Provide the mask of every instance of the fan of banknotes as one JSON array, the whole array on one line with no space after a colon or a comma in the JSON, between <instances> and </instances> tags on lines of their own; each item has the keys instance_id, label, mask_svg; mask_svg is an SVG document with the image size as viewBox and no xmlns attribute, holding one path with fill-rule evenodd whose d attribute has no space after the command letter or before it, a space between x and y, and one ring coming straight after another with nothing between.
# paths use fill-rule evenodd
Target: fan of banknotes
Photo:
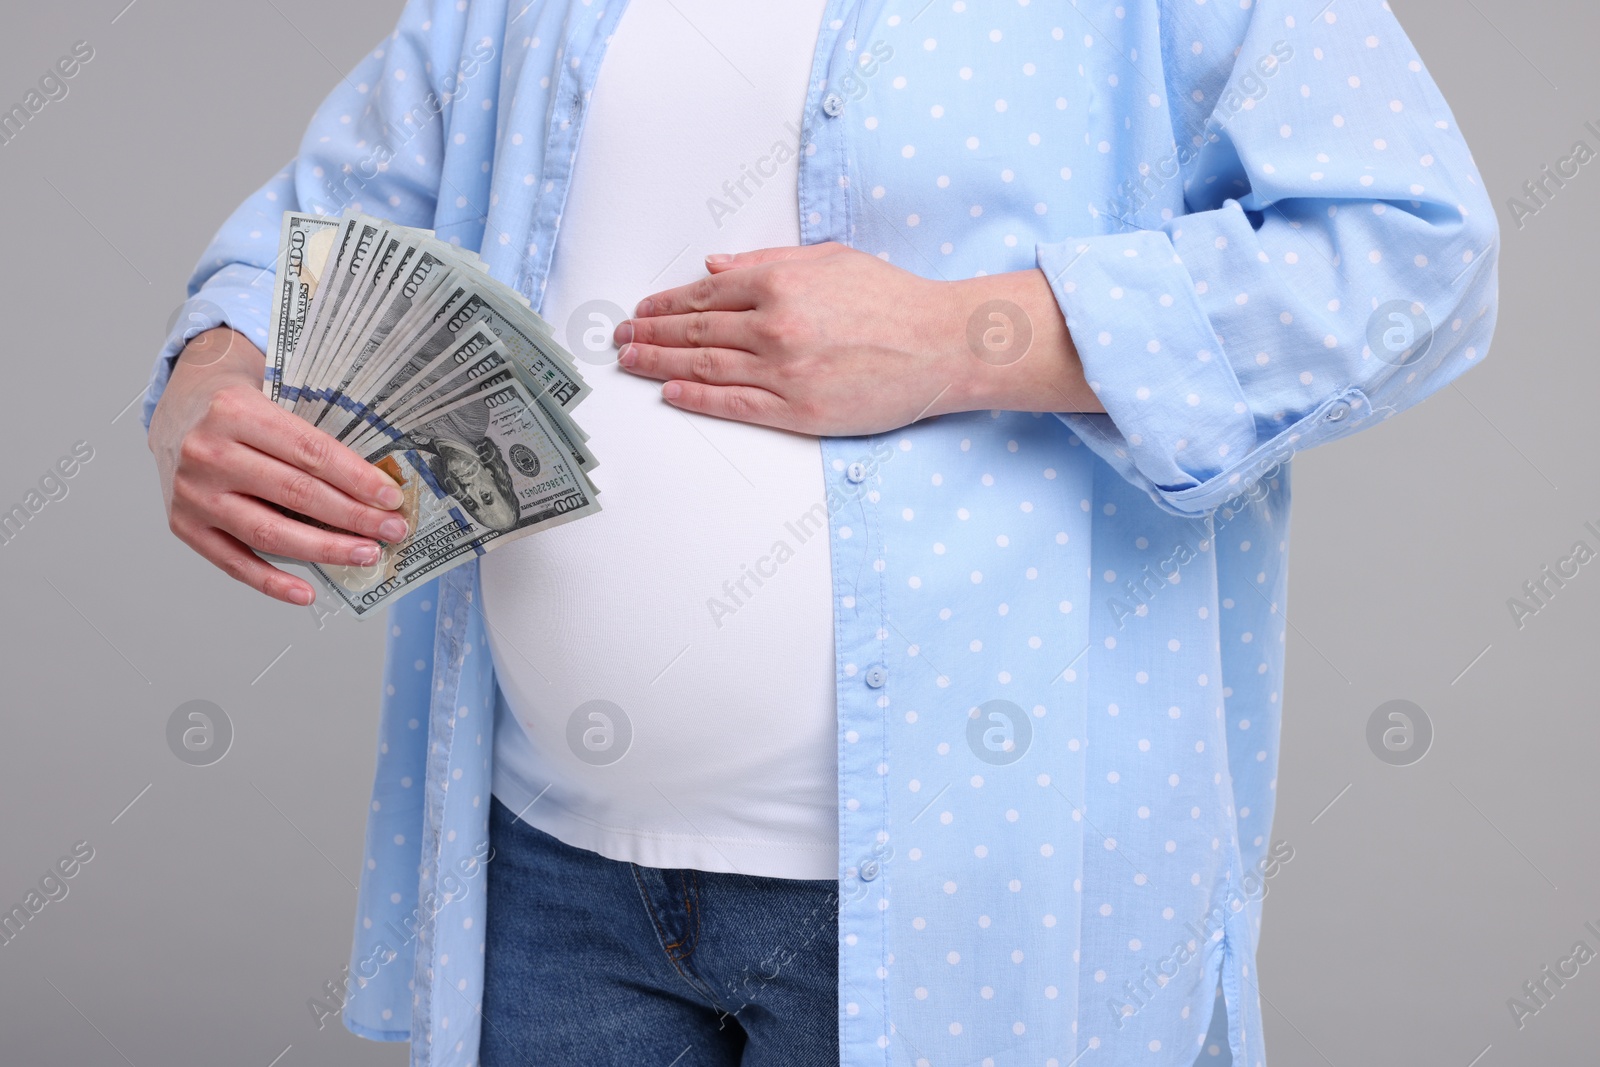
<instances>
[{"instance_id":1,"label":"fan of banknotes","mask_svg":"<svg viewBox=\"0 0 1600 1067\"><path fill-rule=\"evenodd\" d=\"M519 293L494 279L475 255L435 238L431 232L352 212L336 217L287 213L283 221L264 384L268 397L346 444L401 484L409 536L386 546L373 567L311 565L312 569L358 617L455 566L509 541L599 510L598 492L587 475L597 464L569 411L590 392L572 358Z\"/></svg>"}]
</instances>

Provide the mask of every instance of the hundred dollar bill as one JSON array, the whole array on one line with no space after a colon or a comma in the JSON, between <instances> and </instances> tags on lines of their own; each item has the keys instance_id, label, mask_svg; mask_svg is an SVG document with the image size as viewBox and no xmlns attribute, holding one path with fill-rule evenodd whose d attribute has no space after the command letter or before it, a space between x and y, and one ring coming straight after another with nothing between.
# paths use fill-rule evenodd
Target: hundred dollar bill
<instances>
[{"instance_id":1,"label":"hundred dollar bill","mask_svg":"<svg viewBox=\"0 0 1600 1067\"><path fill-rule=\"evenodd\" d=\"M555 344L546 324L524 304L498 297L499 284L467 276L459 279L447 302L448 315L444 320L456 330L466 323L484 321L499 336L506 339L513 356L529 374L531 380L562 409L572 407L586 397L591 390L570 359L556 356L561 347Z\"/></svg>"},{"instance_id":2,"label":"hundred dollar bill","mask_svg":"<svg viewBox=\"0 0 1600 1067\"><path fill-rule=\"evenodd\" d=\"M329 401L348 380L344 374L354 354L352 350L354 339L363 329L378 305L383 302L416 251L416 246L391 232L380 241L381 251L374 256L371 264L356 283L340 322L335 323L326 339L326 356L320 359L315 379L301 392L301 401L307 405L299 414L315 425L326 410Z\"/></svg>"},{"instance_id":3,"label":"hundred dollar bill","mask_svg":"<svg viewBox=\"0 0 1600 1067\"><path fill-rule=\"evenodd\" d=\"M411 535L387 547L373 568L311 567L359 617L448 569L512 539L598 510L598 491L586 474L597 463L570 412L590 391L576 363L522 295L490 275L482 258L439 240L433 233L351 211L337 218L287 212L280 233L280 265L263 387L267 395L384 469L402 485Z\"/></svg>"},{"instance_id":4,"label":"hundred dollar bill","mask_svg":"<svg viewBox=\"0 0 1600 1067\"><path fill-rule=\"evenodd\" d=\"M298 339L319 286L320 276L341 226L338 218L288 212L282 222L275 293L271 312L263 390L270 399L278 400L287 364Z\"/></svg>"},{"instance_id":5,"label":"hundred dollar bill","mask_svg":"<svg viewBox=\"0 0 1600 1067\"><path fill-rule=\"evenodd\" d=\"M324 302L322 307L313 311L314 324L302 344L308 347L297 375L301 387L294 401L293 411L308 420L317 389L330 362L341 330L363 290L362 283L383 251L387 228L380 220L369 220L362 216L354 216L349 239L342 245L324 285L320 287L319 296Z\"/></svg>"},{"instance_id":6,"label":"hundred dollar bill","mask_svg":"<svg viewBox=\"0 0 1600 1067\"><path fill-rule=\"evenodd\" d=\"M389 423L398 423L398 413L417 399L431 394L436 384L459 368L471 365L483 353L498 343L494 334L485 327L475 326L462 331L445 351L431 358L427 352L416 350L403 362L394 367L384 384L369 387L354 395L362 397L360 401L347 400L342 405L361 426L351 425L340 430L338 436L360 452L359 442Z\"/></svg>"},{"instance_id":7,"label":"hundred dollar bill","mask_svg":"<svg viewBox=\"0 0 1600 1067\"><path fill-rule=\"evenodd\" d=\"M356 281L340 318L332 324L326 343L327 358L315 384L319 398L337 379L337 373L350 353L352 341L369 319L371 314L387 295L418 246L398 230L386 230L380 238L378 250Z\"/></svg>"},{"instance_id":8,"label":"hundred dollar bill","mask_svg":"<svg viewBox=\"0 0 1600 1067\"><path fill-rule=\"evenodd\" d=\"M368 357L382 347L390 331L404 321L420 295L431 293L443 274L442 265L463 260L458 250L436 239L431 231L387 224L384 220L357 215L362 222L372 222L385 227L380 242L383 250L357 281L346 310L329 335L330 349L315 384L314 398L324 406L316 409L320 418L333 395L351 385Z\"/></svg>"},{"instance_id":9,"label":"hundred dollar bill","mask_svg":"<svg viewBox=\"0 0 1600 1067\"><path fill-rule=\"evenodd\" d=\"M498 341L493 342L469 354L464 351L447 366L430 375L431 381L426 388L416 387L392 402L389 411L383 417L388 423L407 424L438 408L454 401L491 379L517 378L516 368Z\"/></svg>"},{"instance_id":10,"label":"hundred dollar bill","mask_svg":"<svg viewBox=\"0 0 1600 1067\"><path fill-rule=\"evenodd\" d=\"M445 254L431 238L404 252L399 267L365 322L352 332L335 373L330 376L333 383L321 398L324 405L314 423L330 431L344 425L347 421L342 415L344 398L357 394L355 387L372 357L383 349L392 332L403 324L419 302L430 297L450 271Z\"/></svg>"},{"instance_id":11,"label":"hundred dollar bill","mask_svg":"<svg viewBox=\"0 0 1600 1067\"><path fill-rule=\"evenodd\" d=\"M352 379L345 391L348 395L369 400L377 395L387 383L392 383L401 367L418 368L418 346L432 333L433 325L450 311L452 301L460 302L462 290L459 281L463 272L451 262L431 280L425 293L420 293L411 301L411 306L394 325L385 340L386 359L367 362Z\"/></svg>"},{"instance_id":12,"label":"hundred dollar bill","mask_svg":"<svg viewBox=\"0 0 1600 1067\"><path fill-rule=\"evenodd\" d=\"M320 270L316 287L284 364L278 398L281 405L292 408L297 400L301 389L307 385L309 364L316 351L316 340L325 330L328 316L324 309L329 305L329 293L341 267L347 258L358 221L348 214L337 219L338 226L326 259Z\"/></svg>"},{"instance_id":13,"label":"hundred dollar bill","mask_svg":"<svg viewBox=\"0 0 1600 1067\"><path fill-rule=\"evenodd\" d=\"M408 376L425 367L459 342L469 328L483 325L503 343L525 384L551 422L558 438L583 470L593 469L597 464L591 453L579 442L585 440L564 408L581 400L591 389L574 370L563 369L554 358L542 352L539 343L503 312L471 278L451 279L435 297L436 314L431 318L423 318L416 332L401 344L401 349L412 354L402 373Z\"/></svg>"},{"instance_id":14,"label":"hundred dollar bill","mask_svg":"<svg viewBox=\"0 0 1600 1067\"><path fill-rule=\"evenodd\" d=\"M524 387L512 380L495 390L476 393L439 409L403 432L396 428L389 439L366 457L397 480L406 496L402 511L413 531L402 543L386 546L382 558L371 568L311 565L357 616L365 615L411 587L513 539L596 512L600 506L553 437L544 414Z\"/></svg>"},{"instance_id":15,"label":"hundred dollar bill","mask_svg":"<svg viewBox=\"0 0 1600 1067\"><path fill-rule=\"evenodd\" d=\"M482 315L482 308L493 313L495 333L505 338L528 386L539 397L541 405L558 425L564 438L578 443L588 438L567 412L590 392L574 360L555 340L548 326L516 291L483 274L481 260L471 261L478 270L446 275L428 300L419 300L407 320L393 329L390 341L402 339L398 347L407 351L442 320L456 330L462 321L462 312ZM375 386L370 375L353 381L346 391L357 395ZM458 249L447 248L444 254L459 262Z\"/></svg>"},{"instance_id":16,"label":"hundred dollar bill","mask_svg":"<svg viewBox=\"0 0 1600 1067\"><path fill-rule=\"evenodd\" d=\"M350 442L352 449L365 454L381 443L389 427L411 425L428 419L438 410L476 392L497 388L509 381L522 382L517 368L506 356L502 347L495 343L478 351L462 363L453 363L446 372L439 374L437 383L426 391L417 391L408 399L392 402L385 414L369 416L369 426L361 437Z\"/></svg>"},{"instance_id":17,"label":"hundred dollar bill","mask_svg":"<svg viewBox=\"0 0 1600 1067\"><path fill-rule=\"evenodd\" d=\"M568 412L592 391L576 367L575 361L555 340L544 320L531 310L515 291L497 284L469 288L469 299L475 299L483 309L474 320L488 325L503 342L530 387L569 440L586 441L587 437ZM504 299L506 294L516 298L515 302Z\"/></svg>"}]
</instances>

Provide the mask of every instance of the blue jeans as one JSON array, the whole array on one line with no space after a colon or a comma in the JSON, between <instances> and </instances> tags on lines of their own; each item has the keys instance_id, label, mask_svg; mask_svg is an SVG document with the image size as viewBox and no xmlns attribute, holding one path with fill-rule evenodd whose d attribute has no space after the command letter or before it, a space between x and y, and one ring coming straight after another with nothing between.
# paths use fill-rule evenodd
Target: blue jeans
<instances>
[{"instance_id":1,"label":"blue jeans","mask_svg":"<svg viewBox=\"0 0 1600 1067\"><path fill-rule=\"evenodd\" d=\"M480 1060L482 1067L734 1067L837 1067L838 1052L837 883L643 867L567 845L522 821L495 798L489 815L493 861L487 864L486 972Z\"/></svg>"}]
</instances>

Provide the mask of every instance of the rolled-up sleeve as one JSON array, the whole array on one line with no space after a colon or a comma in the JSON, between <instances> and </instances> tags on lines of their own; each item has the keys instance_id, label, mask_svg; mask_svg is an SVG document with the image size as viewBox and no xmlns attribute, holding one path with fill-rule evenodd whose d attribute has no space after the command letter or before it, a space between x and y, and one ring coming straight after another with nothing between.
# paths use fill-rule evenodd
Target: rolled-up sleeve
<instances>
[{"instance_id":1,"label":"rolled-up sleeve","mask_svg":"<svg viewBox=\"0 0 1600 1067\"><path fill-rule=\"evenodd\" d=\"M1177 0L1163 6L1163 68L1174 131L1173 156L1142 172L1102 220L1112 232L1037 246L1037 263L1049 279L1103 414L1060 413L1087 445L1169 512L1198 516L1215 509L1304 448L1346 436L1435 393L1486 354L1495 323L1499 232L1490 200L1449 107L1387 5L1342 5L1313 19L1302 4L1265 0L1240 7ZM1128 216L1156 211L1165 181L1181 178L1182 207L1148 228L1131 228Z\"/></svg>"},{"instance_id":2,"label":"rolled-up sleeve","mask_svg":"<svg viewBox=\"0 0 1600 1067\"><path fill-rule=\"evenodd\" d=\"M432 226L442 174L443 140L456 79L469 74L460 67L462 19L454 2L409 0L393 33L345 74L313 115L294 160L246 199L225 221L199 259L187 285L187 298L178 310L153 367L141 414L146 430L169 379L174 360L187 341L203 331L227 324L264 349L267 342L282 216L285 211L335 215L349 208L372 212L409 226Z\"/></svg>"}]
</instances>

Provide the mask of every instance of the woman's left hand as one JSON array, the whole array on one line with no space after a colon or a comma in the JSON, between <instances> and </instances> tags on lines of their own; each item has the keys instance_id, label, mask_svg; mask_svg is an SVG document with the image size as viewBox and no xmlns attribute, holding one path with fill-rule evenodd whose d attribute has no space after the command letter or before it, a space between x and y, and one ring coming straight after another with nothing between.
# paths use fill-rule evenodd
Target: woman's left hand
<instances>
[{"instance_id":1,"label":"woman's left hand","mask_svg":"<svg viewBox=\"0 0 1600 1067\"><path fill-rule=\"evenodd\" d=\"M966 409L974 358L965 345L966 320L952 299L952 283L930 281L845 245L833 243L766 249L707 259L708 277L646 297L615 332L620 365L634 374L664 381L663 398L683 410L822 436L866 435L902 427L927 416Z\"/></svg>"}]
</instances>

